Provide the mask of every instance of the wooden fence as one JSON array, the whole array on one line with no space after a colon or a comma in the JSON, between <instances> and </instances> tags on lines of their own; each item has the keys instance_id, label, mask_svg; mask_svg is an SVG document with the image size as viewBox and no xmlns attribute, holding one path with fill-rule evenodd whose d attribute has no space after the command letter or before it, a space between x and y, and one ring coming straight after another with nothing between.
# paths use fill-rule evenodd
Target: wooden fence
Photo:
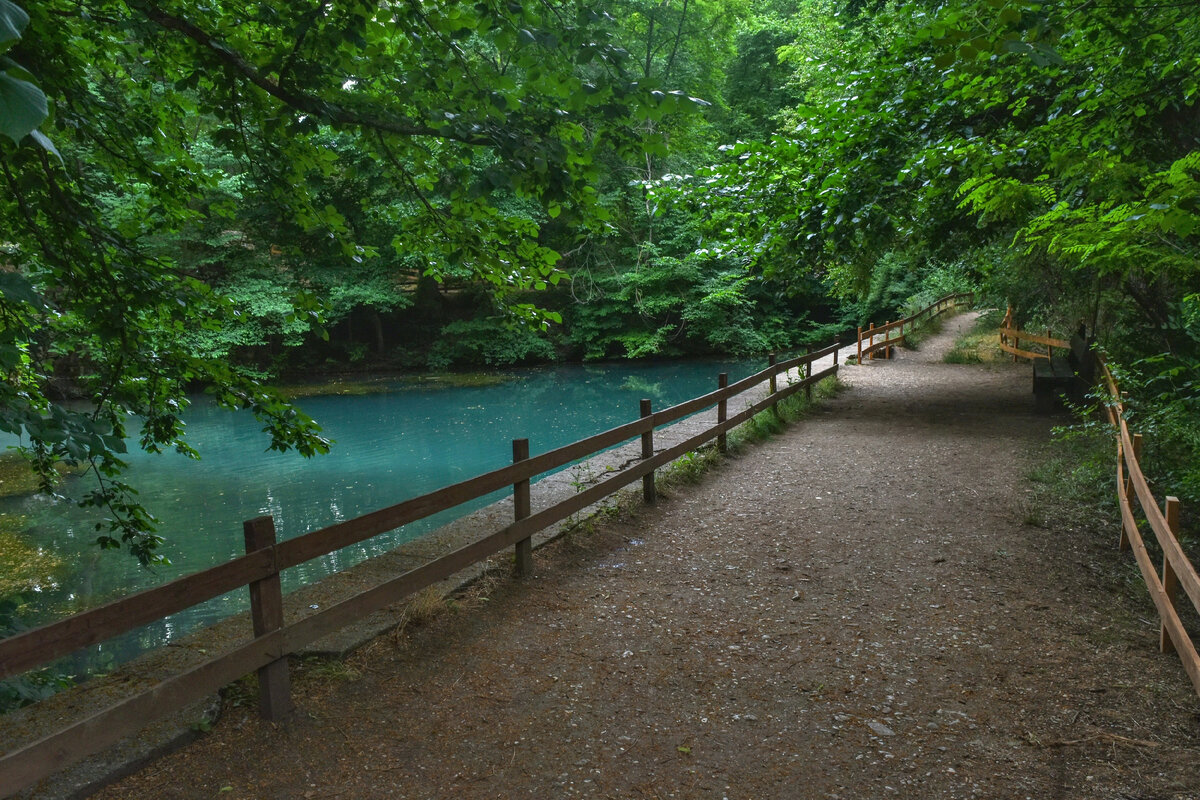
<instances>
[{"instance_id":1,"label":"wooden fence","mask_svg":"<svg viewBox=\"0 0 1200 800\"><path fill-rule=\"evenodd\" d=\"M1053 357L1054 348L1069 349L1071 345L1069 341L1052 337L1049 329L1044 336L1019 330L1013 327L1013 308L1009 307L1000 329L1000 348L1013 355L1014 362L1019 358L1034 359L1049 359ZM1037 350L1032 350L1027 347L1022 347L1022 342L1028 342L1044 347L1045 351Z\"/></svg>"},{"instance_id":2,"label":"wooden fence","mask_svg":"<svg viewBox=\"0 0 1200 800\"><path fill-rule=\"evenodd\" d=\"M887 322L882 326L876 327L872 322L868 328L857 328L857 361L861 364L864 357L875 358L877 352L883 351L886 359L890 353L891 348L904 342L907 335L923 323L952 308L969 304L973 301L974 294L968 292L948 295L910 316L894 322Z\"/></svg>"},{"instance_id":3,"label":"wooden fence","mask_svg":"<svg viewBox=\"0 0 1200 800\"><path fill-rule=\"evenodd\" d=\"M1105 410L1117 433L1117 489L1122 521L1119 548L1132 550L1160 618L1160 651L1176 651L1199 696L1200 694L1200 656L1177 612L1180 588L1200 614L1200 578L1178 542L1181 504L1177 498L1168 495L1161 506L1153 494L1139 464L1141 452L1141 435L1129 433L1122 392L1102 356L1099 360L1102 378L1109 395ZM1161 577L1151 559L1140 531L1134 504L1135 499L1163 554Z\"/></svg>"},{"instance_id":4,"label":"wooden fence","mask_svg":"<svg viewBox=\"0 0 1200 800\"><path fill-rule=\"evenodd\" d=\"M513 440L514 464L422 496L282 542L276 542L274 520L266 515L243 523L247 554L222 564L50 624L0 640L0 678L16 675L241 587L249 587L254 637L246 642L34 742L0 756L0 797L15 793L171 713L257 670L260 684L260 712L269 719L281 718L291 707L287 657L305 645L446 578L509 547L515 547L516 567L521 575L531 572L531 536L642 478L644 498L651 503L655 497L654 470L715 439L720 450L725 450L726 432L787 397L837 373L837 355L844 345L836 343L771 366L732 385L722 373L717 390L656 413L643 399L640 419L530 458L528 439ZM515 520L507 527L291 624L284 625L280 571L510 486L513 490ZM534 512L530 503L530 481L534 477L640 436L642 459L633 466L553 506ZM654 429L713 406L717 409L717 424L679 443L655 453ZM768 396L729 416L727 401L766 382L770 383ZM793 369L803 370L803 379L779 388L777 377ZM834 365L814 374L812 363L833 354Z\"/></svg>"},{"instance_id":5,"label":"wooden fence","mask_svg":"<svg viewBox=\"0 0 1200 800\"><path fill-rule=\"evenodd\" d=\"M1200 577L1179 544L1178 537L1181 506L1177 498L1168 496L1162 504L1154 497L1140 466L1141 436L1129 432L1122 394L1102 354L1096 353L1100 375L1108 394L1105 411L1117 434L1117 490L1122 522L1119 548L1132 550L1160 618L1160 651L1177 653L1199 696L1200 694L1200 656L1176 610L1180 588L1200 614ZM1010 307L1000 331L1001 347L1018 358L1050 358L1055 347L1070 347L1069 341L1032 334L1012 328L1012 311ZM1135 499L1163 554L1161 577L1155 568L1140 531L1134 504ZM1046 346L1046 352L1036 352L1020 347L1022 341Z\"/></svg>"}]
</instances>

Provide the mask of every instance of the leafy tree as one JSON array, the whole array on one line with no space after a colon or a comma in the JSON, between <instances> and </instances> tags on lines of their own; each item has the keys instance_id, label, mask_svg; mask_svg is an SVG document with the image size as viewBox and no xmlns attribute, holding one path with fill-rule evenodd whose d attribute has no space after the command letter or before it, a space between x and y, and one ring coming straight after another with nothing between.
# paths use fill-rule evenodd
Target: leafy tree
<instances>
[{"instance_id":1,"label":"leafy tree","mask_svg":"<svg viewBox=\"0 0 1200 800\"><path fill-rule=\"evenodd\" d=\"M24 436L25 451L48 481L56 461L89 462L97 487L83 501L109 510L98 540L104 547L126 543L143 563L156 559L153 519L120 476L129 419L140 418L139 445L192 452L179 421L189 385L206 384L223 406L251 408L263 422L271 447L315 454L329 447L316 425L223 355L230 330L256 338L297 333L321 325L320 272L339 263L352 271L389 249L409 268L435 278L456 274L487 285L502 305L516 293L558 282L557 253L538 239L540 220L557 218L585 228L603 225L607 213L594 190L600 153L634 154L644 146L639 122L691 104L688 97L643 87L628 70L628 54L611 40L612 18L580 7L438 0L382 5L363 0L203 5L150 0L50 0L25 9L0 0L0 99L7 111L0 145L4 262L0 277L0 366L0 429ZM354 292L329 292L334 306L396 304L385 275ZM93 401L89 411L73 411L56 399L63 385ZM507 303L508 312L539 324L547 318L528 303ZM539 211L536 219L499 201L518 197Z\"/></svg>"}]
</instances>

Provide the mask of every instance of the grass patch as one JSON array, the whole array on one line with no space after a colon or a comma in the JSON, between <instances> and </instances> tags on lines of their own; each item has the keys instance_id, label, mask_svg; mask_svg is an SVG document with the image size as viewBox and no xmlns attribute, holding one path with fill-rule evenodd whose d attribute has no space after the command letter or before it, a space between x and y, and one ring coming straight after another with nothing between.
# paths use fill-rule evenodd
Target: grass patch
<instances>
[{"instance_id":1,"label":"grass patch","mask_svg":"<svg viewBox=\"0 0 1200 800\"><path fill-rule=\"evenodd\" d=\"M971 331L958 338L943 357L944 363L963 364L997 363L1005 360L1006 355L999 345L999 332L1004 316L997 310L991 310L980 316Z\"/></svg>"},{"instance_id":2,"label":"grass patch","mask_svg":"<svg viewBox=\"0 0 1200 800\"><path fill-rule=\"evenodd\" d=\"M1021 509L1023 523L1042 528L1073 527L1080 519L1119 530L1120 520L1113 485L1115 470L1114 450L1110 433L1101 425L1081 425L1057 430L1055 439L1044 459L1027 474L1031 490Z\"/></svg>"},{"instance_id":3,"label":"grass patch","mask_svg":"<svg viewBox=\"0 0 1200 800\"><path fill-rule=\"evenodd\" d=\"M763 441L781 432L791 424L807 416L824 401L835 396L847 387L836 376L824 379L813 386L811 400L801 390L778 403L775 408L762 411L728 433L727 444L729 452L737 452L752 444ZM660 491L679 486L697 484L710 467L720 462L722 455L714 444L697 451L690 451L657 472L655 482Z\"/></svg>"},{"instance_id":4,"label":"grass patch","mask_svg":"<svg viewBox=\"0 0 1200 800\"><path fill-rule=\"evenodd\" d=\"M812 387L812 398L810 399L801 391L794 394L777 404L775 410L769 409L759 413L729 433L729 448L734 451L745 445L762 441L784 430L788 425L806 417L824 401L837 395L847 387L838 377L834 376L822 380Z\"/></svg>"},{"instance_id":5,"label":"grass patch","mask_svg":"<svg viewBox=\"0 0 1200 800\"><path fill-rule=\"evenodd\" d=\"M947 312L927 321L911 332L906 332L904 341L902 346L907 350L916 351L930 338L943 330L946 319L955 312Z\"/></svg>"}]
</instances>

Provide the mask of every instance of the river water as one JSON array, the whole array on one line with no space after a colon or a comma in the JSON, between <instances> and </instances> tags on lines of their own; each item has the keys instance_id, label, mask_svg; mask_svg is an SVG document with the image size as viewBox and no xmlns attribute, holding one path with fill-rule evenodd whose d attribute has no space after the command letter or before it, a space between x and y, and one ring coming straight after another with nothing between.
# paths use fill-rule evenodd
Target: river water
<instances>
[{"instance_id":1,"label":"river water","mask_svg":"<svg viewBox=\"0 0 1200 800\"><path fill-rule=\"evenodd\" d=\"M22 624L39 624L243 555L242 520L271 513L282 540L419 495L511 463L512 438L529 438L532 456L637 418L640 398L651 398L656 411L716 389L718 372L728 372L731 383L765 366L763 361L690 361L685 362L627 363L517 370L494 374L488 385L462 386L460 381L397 380L368 395L311 397L297 401L336 443L330 454L309 459L264 450L268 440L250 414L224 412L198 397L185 415L188 441L203 455L198 462L176 454L130 453L127 480L139 488L141 500L159 520L170 565L143 569L124 551L99 551L94 544L96 511L79 509L72 502L35 496L0 499L0 513L22 530L25 541L60 556L64 566L23 612ZM105 668L247 607L247 593L243 588L76 656L69 668L83 673ZM285 591L321 578L416 537L501 497L498 493L284 572ZM88 488L68 484L66 492Z\"/></svg>"}]
</instances>

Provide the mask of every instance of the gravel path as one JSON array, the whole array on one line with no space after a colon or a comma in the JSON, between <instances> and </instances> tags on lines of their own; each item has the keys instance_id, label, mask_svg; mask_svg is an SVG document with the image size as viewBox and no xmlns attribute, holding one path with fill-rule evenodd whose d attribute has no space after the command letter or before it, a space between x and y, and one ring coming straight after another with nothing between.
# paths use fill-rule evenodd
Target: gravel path
<instances>
[{"instance_id":1,"label":"gravel path","mask_svg":"<svg viewBox=\"0 0 1200 800\"><path fill-rule=\"evenodd\" d=\"M962 314L919 351L841 371L851 389L787 432L727 460L695 486L672 489L654 506L605 520L537 551L533 579L485 578L434 619L373 642L339 668L308 668L300 674L297 718L277 728L233 702L210 735L101 793L103 797L567 798L1200 798L1200 705L1174 657L1156 654L1157 628L1139 595L1124 589L1128 566L1115 547L1115 532L1081 523L1056 532L1024 525L1024 476L1055 421L1034 414L1027 367L940 364L941 353L973 317Z\"/></svg>"}]
</instances>

